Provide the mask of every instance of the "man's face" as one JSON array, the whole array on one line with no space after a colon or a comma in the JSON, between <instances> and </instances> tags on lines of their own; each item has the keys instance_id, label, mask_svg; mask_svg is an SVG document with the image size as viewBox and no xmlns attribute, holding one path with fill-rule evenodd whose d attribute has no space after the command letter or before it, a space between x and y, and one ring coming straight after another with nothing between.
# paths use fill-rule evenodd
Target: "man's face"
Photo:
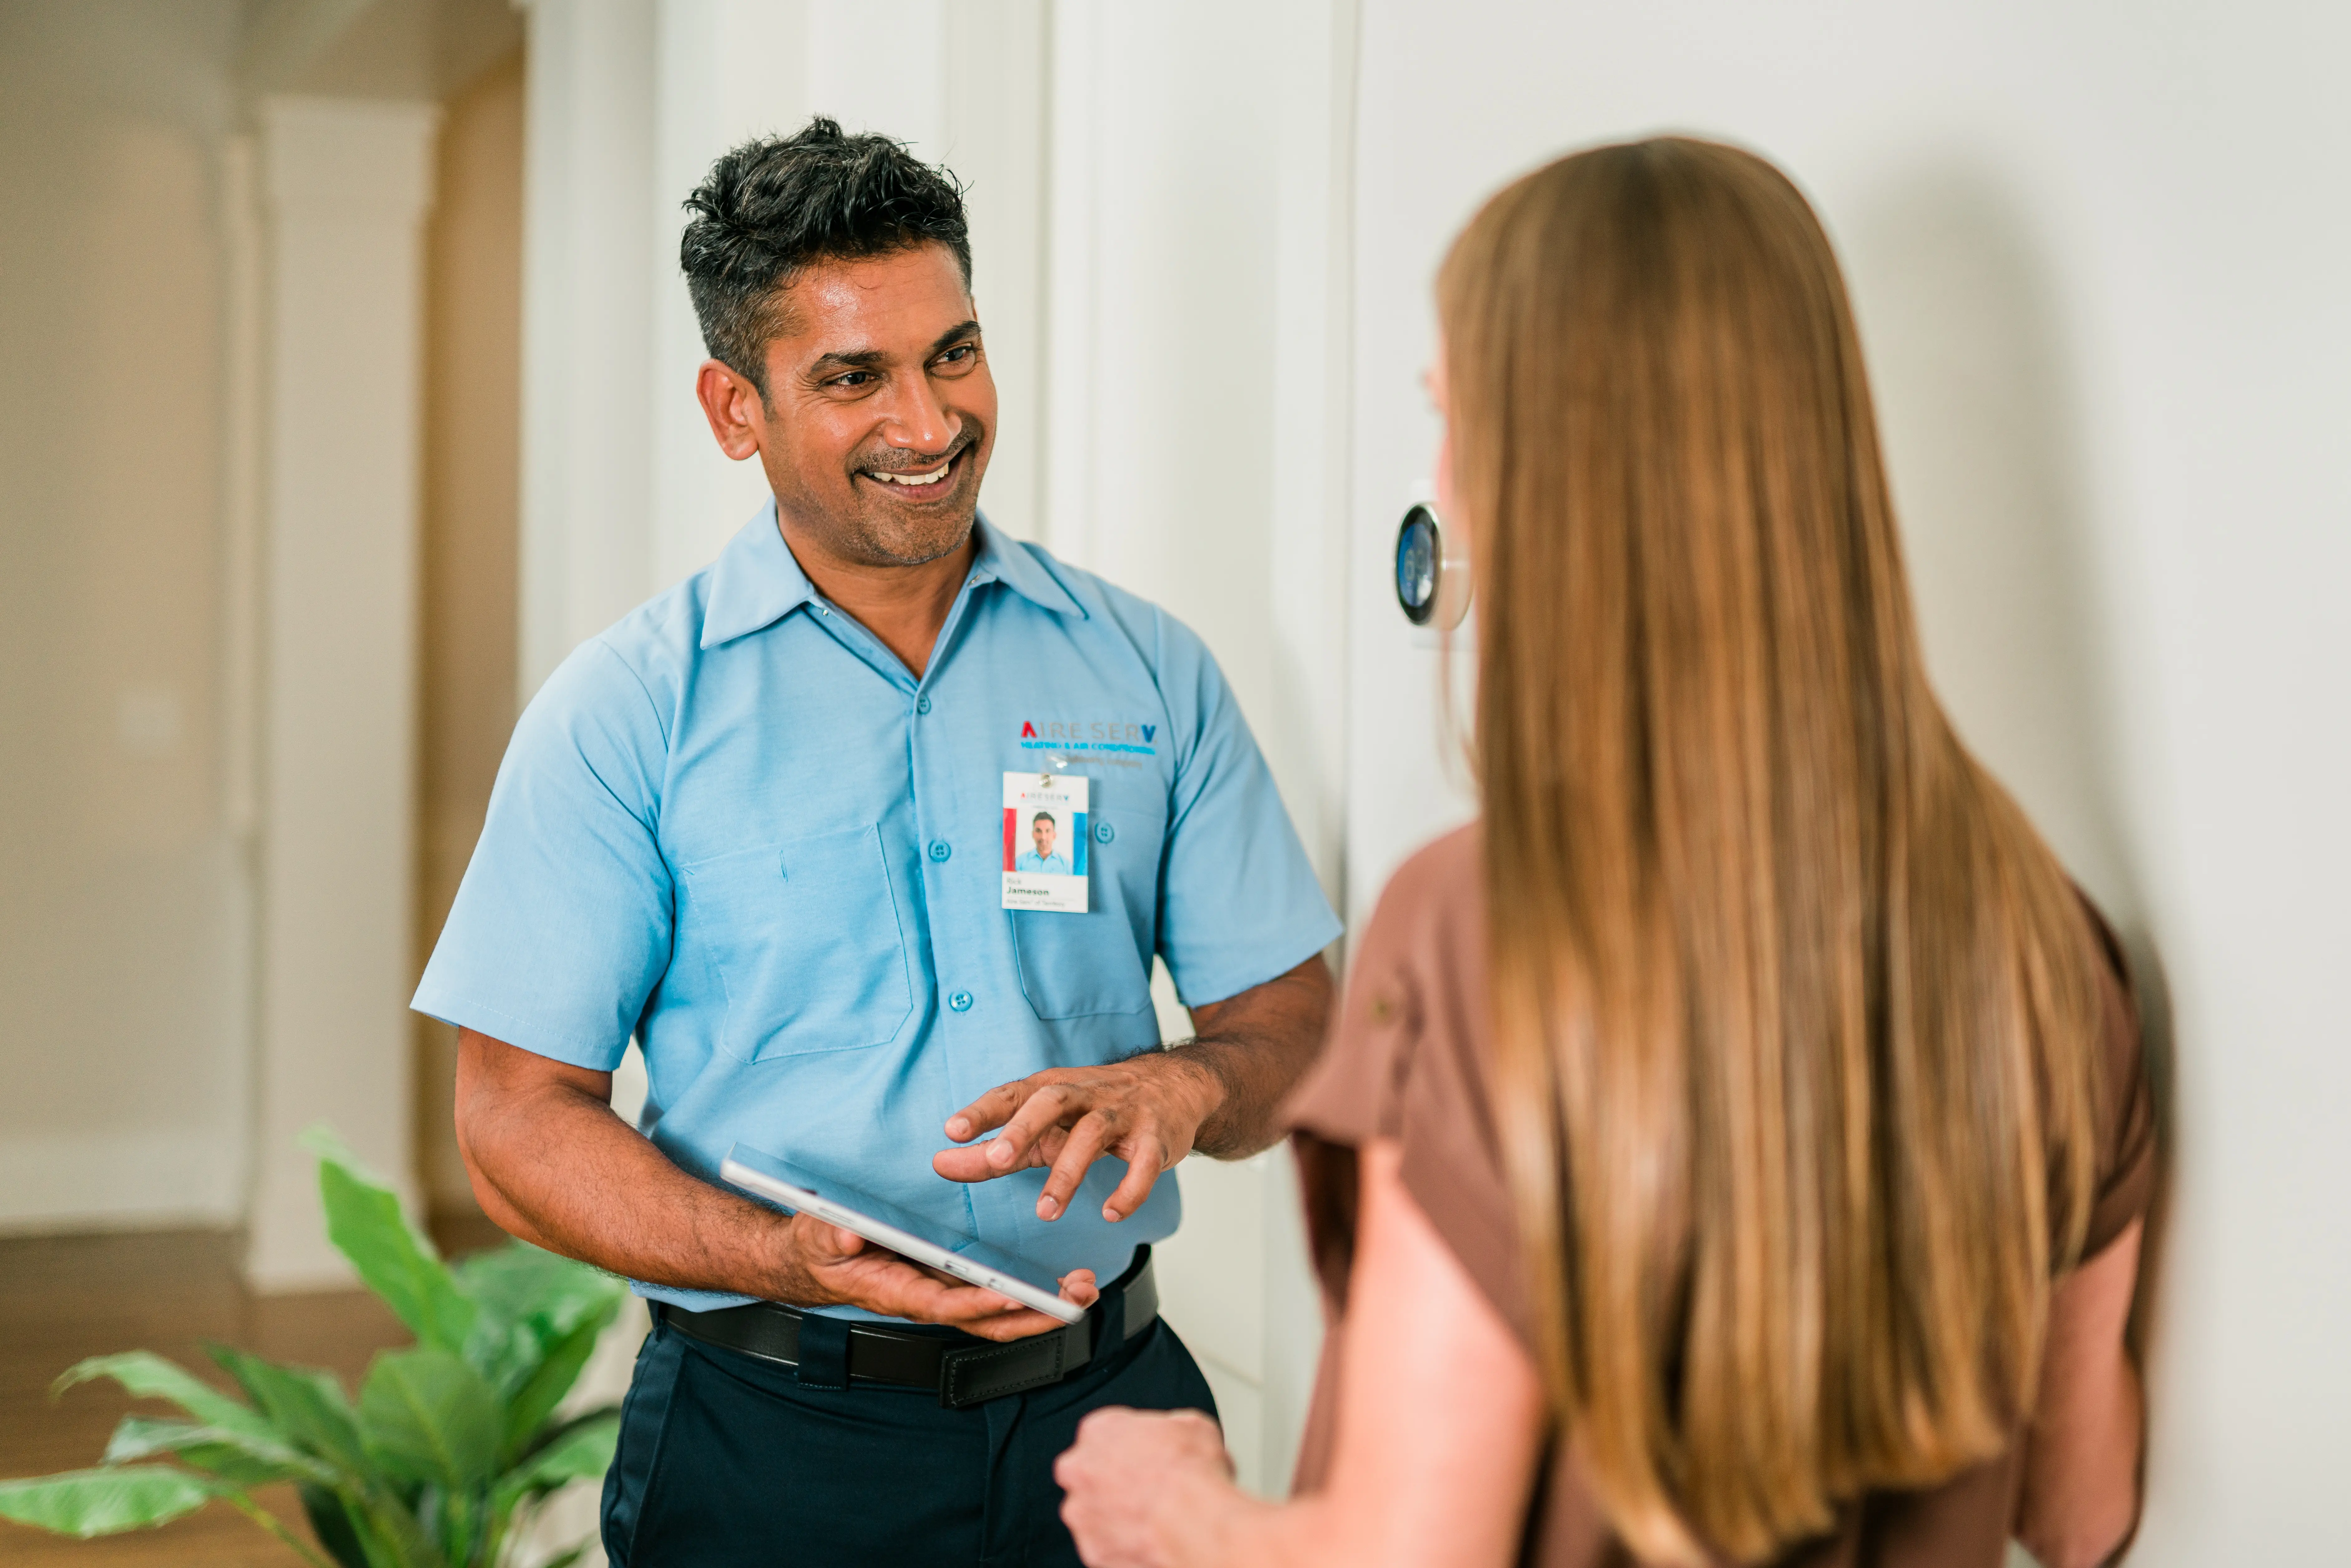
<instances>
[{"instance_id":1,"label":"man's face","mask_svg":"<svg viewBox=\"0 0 2351 1568\"><path fill-rule=\"evenodd\" d=\"M1040 859L1049 858L1052 854L1056 831L1054 822L1049 817L1036 821L1032 825L1032 841L1036 853Z\"/></svg>"},{"instance_id":2,"label":"man's face","mask_svg":"<svg viewBox=\"0 0 2351 1568\"><path fill-rule=\"evenodd\" d=\"M967 539L992 443L998 400L972 302L953 254L943 245L928 244L876 258L820 263L802 273L786 290L780 333L768 344L768 397L738 399L788 531L845 560L870 566L914 565L952 553Z\"/></svg>"}]
</instances>

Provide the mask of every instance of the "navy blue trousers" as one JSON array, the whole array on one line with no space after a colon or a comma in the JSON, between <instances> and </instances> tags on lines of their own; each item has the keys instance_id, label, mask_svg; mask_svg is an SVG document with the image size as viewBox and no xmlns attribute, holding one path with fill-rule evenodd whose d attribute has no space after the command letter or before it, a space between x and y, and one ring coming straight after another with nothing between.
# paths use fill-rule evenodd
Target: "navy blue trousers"
<instances>
[{"instance_id":1,"label":"navy blue trousers","mask_svg":"<svg viewBox=\"0 0 2351 1568\"><path fill-rule=\"evenodd\" d=\"M1062 1495L1050 1471L1086 1412L1106 1405L1216 1411L1206 1379L1175 1332L1160 1321L1062 1383L960 1410L940 1406L935 1393L866 1384L842 1388L802 1384L795 1369L704 1343L658 1325L641 1351L624 1406L618 1451L605 1485L601 1535L612 1568L885 1568L896 1564L1078 1567L1079 1558L1058 1512ZM802 1333L832 1333L840 1321L810 1317Z\"/></svg>"}]
</instances>

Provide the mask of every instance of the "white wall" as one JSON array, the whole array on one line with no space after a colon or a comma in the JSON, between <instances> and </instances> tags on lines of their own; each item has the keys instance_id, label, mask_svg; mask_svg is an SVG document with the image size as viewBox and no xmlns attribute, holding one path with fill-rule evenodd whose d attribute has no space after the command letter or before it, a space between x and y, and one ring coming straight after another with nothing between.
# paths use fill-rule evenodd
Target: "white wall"
<instances>
[{"instance_id":1,"label":"white wall","mask_svg":"<svg viewBox=\"0 0 2351 1568\"><path fill-rule=\"evenodd\" d=\"M237 5L110 3L0 10L0 1228L228 1221L241 1207L246 1118L242 927L248 887L229 805L231 748L223 744L231 636L221 588L227 570L221 460L227 365L220 323L226 267L218 218Z\"/></svg>"},{"instance_id":2,"label":"white wall","mask_svg":"<svg viewBox=\"0 0 2351 1568\"><path fill-rule=\"evenodd\" d=\"M1678 128L1736 139L1779 160L1813 193L1846 259L1880 399L1933 669L1962 730L2022 797L2088 887L2162 956L2176 1024L2176 1206L2158 1301L2148 1513L2135 1563L2339 1561L2334 1469L2351 1444L2351 1347L2341 1333L2351 1254L2337 1239L2351 1158L2338 1124L2351 1090L2336 975L2350 936L2351 833L2340 806L2351 756L2344 693L2351 625L2337 603L2351 570L2351 484L2340 458L2351 405L2351 189L2339 63L2351 56L2351 12L2318 5L1836 4L1574 7L1523 3L1431 7L1373 0L1364 5L1357 172L1353 611L1349 883L1356 908L1429 824L1464 808L1441 779L1430 657L1396 618L1384 572L1397 515L1425 474L1435 429L1414 380L1431 346L1428 285L1444 245L1487 190L1546 156L1601 139Z\"/></svg>"},{"instance_id":3,"label":"white wall","mask_svg":"<svg viewBox=\"0 0 2351 1568\"><path fill-rule=\"evenodd\" d=\"M537 0L528 9L527 45L517 711L570 650L643 599L650 570L650 459L645 427L653 398L650 308L656 243L644 220L651 201L653 11L651 0Z\"/></svg>"},{"instance_id":4,"label":"white wall","mask_svg":"<svg viewBox=\"0 0 2351 1568\"><path fill-rule=\"evenodd\" d=\"M705 351L677 260L684 200L720 153L751 136L791 132L817 112L910 141L917 154L949 164L968 183L977 292L1002 401L1001 433L982 504L1014 533L1033 537L1039 523L1041 193L1046 67L1043 0L935 0L893 12L883 69L866 14L848 0L533 0L530 9L526 247L523 580L519 695L526 700L569 651L648 596L709 563L767 494L757 463L731 463L716 447L692 391Z\"/></svg>"},{"instance_id":5,"label":"white wall","mask_svg":"<svg viewBox=\"0 0 2351 1568\"><path fill-rule=\"evenodd\" d=\"M1056 552L1160 603L1201 632L1230 681L1334 902L1340 895L1344 796L1347 250L1354 6L1321 0L1179 7L1071 3L1055 7L1047 399L1047 540ZM1181 1167L1186 1220L1160 1253L1164 1310L1207 1370L1243 1481L1262 1492L1284 1490L1320 1340L1287 1153L1277 1151L1234 1166L1196 1158Z\"/></svg>"},{"instance_id":6,"label":"white wall","mask_svg":"<svg viewBox=\"0 0 2351 1568\"><path fill-rule=\"evenodd\" d=\"M709 562L768 494L757 462L730 463L717 449L692 391L696 368L706 356L677 260L684 200L724 152L752 136L793 132L813 114L831 115L852 132L872 131L905 141L916 155L948 165L967 183L977 295L1000 398L999 432L982 502L991 517L1025 538L1039 527L1039 329L1045 51L1044 0L925 0L892 8L886 39L857 0L664 0L659 4L653 210L654 352L653 421L654 432L652 585L664 588Z\"/></svg>"}]
</instances>

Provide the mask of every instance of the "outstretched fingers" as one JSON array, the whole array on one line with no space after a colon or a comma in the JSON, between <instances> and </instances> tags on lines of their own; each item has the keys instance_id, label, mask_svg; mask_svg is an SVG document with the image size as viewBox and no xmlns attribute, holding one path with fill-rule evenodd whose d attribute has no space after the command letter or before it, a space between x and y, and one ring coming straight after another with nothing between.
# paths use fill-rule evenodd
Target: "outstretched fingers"
<instances>
[{"instance_id":1,"label":"outstretched fingers","mask_svg":"<svg viewBox=\"0 0 2351 1568\"><path fill-rule=\"evenodd\" d=\"M1050 1221L1060 1218L1092 1166L1120 1134L1119 1118L1104 1109L1095 1108L1083 1114L1062 1140L1035 1209L1040 1219Z\"/></svg>"},{"instance_id":2,"label":"outstretched fingers","mask_svg":"<svg viewBox=\"0 0 2351 1568\"><path fill-rule=\"evenodd\" d=\"M1039 1163L1040 1145L1059 1129L1073 1127L1092 1107L1092 1096L1075 1085L1056 1082L1040 1082L1029 1080L1027 1097L987 1145L987 1157L989 1166L1000 1174Z\"/></svg>"},{"instance_id":3,"label":"outstretched fingers","mask_svg":"<svg viewBox=\"0 0 2351 1568\"><path fill-rule=\"evenodd\" d=\"M1026 1079L1002 1084L990 1090L949 1118L945 1124L946 1134L954 1142L963 1143L1001 1124L1012 1115L1028 1095L1029 1086Z\"/></svg>"},{"instance_id":4,"label":"outstretched fingers","mask_svg":"<svg viewBox=\"0 0 2351 1568\"><path fill-rule=\"evenodd\" d=\"M1114 1223L1135 1212L1148 1197L1158 1176L1173 1163L1166 1143L1154 1131L1137 1136L1123 1153L1128 1164L1125 1175L1104 1205L1103 1218Z\"/></svg>"}]
</instances>

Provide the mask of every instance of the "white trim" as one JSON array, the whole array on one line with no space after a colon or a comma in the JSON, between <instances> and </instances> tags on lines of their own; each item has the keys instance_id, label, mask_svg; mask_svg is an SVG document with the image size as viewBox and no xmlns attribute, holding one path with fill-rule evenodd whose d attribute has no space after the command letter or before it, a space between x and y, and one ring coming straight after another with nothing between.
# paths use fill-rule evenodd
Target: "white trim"
<instances>
[{"instance_id":1,"label":"white trim","mask_svg":"<svg viewBox=\"0 0 2351 1568\"><path fill-rule=\"evenodd\" d=\"M1102 69L1097 12L1086 0L1064 0L1052 9L1048 80L1048 166L1044 224L1050 303L1040 322L1045 375L1040 436L1042 538L1060 558L1091 569L1096 556L1092 501L1094 485L1093 360L1097 337L1096 255L1100 207L1095 195L1094 86Z\"/></svg>"},{"instance_id":2,"label":"white trim","mask_svg":"<svg viewBox=\"0 0 2351 1568\"><path fill-rule=\"evenodd\" d=\"M537 0L528 13L517 706L526 702L569 651L646 598L653 558L649 415L652 404L653 273L658 254L648 227L653 176L656 37L652 0Z\"/></svg>"},{"instance_id":3,"label":"white trim","mask_svg":"<svg viewBox=\"0 0 2351 1568\"><path fill-rule=\"evenodd\" d=\"M413 1188L412 1040L406 1001L413 982L418 532L422 504L423 241L439 111L432 105L294 99L265 102L259 115L268 270L266 460L260 470L266 507L258 1006L248 1278L262 1289L298 1288L345 1277L319 1218L312 1160L294 1145L303 1128L324 1120L408 1195Z\"/></svg>"}]
</instances>

